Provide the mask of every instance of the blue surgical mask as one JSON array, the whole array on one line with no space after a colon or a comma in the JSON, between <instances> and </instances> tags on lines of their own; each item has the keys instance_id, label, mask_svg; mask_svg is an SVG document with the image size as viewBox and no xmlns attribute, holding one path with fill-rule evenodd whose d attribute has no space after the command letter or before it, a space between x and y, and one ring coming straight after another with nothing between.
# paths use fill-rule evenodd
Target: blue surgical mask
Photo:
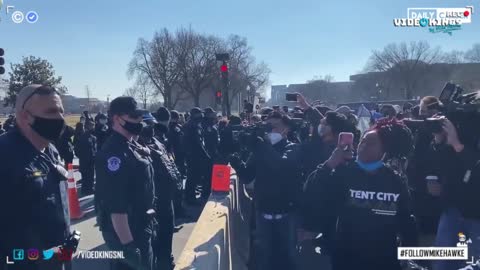
<instances>
[{"instance_id":1,"label":"blue surgical mask","mask_svg":"<svg viewBox=\"0 0 480 270\"><path fill-rule=\"evenodd\" d=\"M356 162L359 166L362 169L368 172L372 172L377 170L384 166L384 164L382 160L377 161L375 162L365 163L359 160L357 156Z\"/></svg>"},{"instance_id":2,"label":"blue surgical mask","mask_svg":"<svg viewBox=\"0 0 480 270\"><path fill-rule=\"evenodd\" d=\"M268 136L270 141L272 145L274 145L281 141L283 138L281 134L280 133L272 132L267 134L269 135Z\"/></svg>"}]
</instances>

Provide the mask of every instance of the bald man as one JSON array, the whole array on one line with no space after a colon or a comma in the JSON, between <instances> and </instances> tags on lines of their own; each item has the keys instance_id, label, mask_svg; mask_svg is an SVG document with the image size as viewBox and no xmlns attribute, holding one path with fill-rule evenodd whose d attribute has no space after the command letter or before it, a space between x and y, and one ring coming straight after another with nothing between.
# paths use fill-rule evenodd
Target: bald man
<instances>
[{"instance_id":1,"label":"bald man","mask_svg":"<svg viewBox=\"0 0 480 270\"><path fill-rule=\"evenodd\" d=\"M40 85L31 85L22 89L17 96L15 109L16 119L15 129L0 137L0 216L0 249L2 261L7 255L12 261L13 249L23 249L25 254L29 249L45 250L53 249L58 252L58 248L70 234L69 226L68 207L66 188L66 172L59 160L59 154L51 142L56 141L64 128L65 123L63 115L64 111L60 96L54 88ZM65 269L64 262L56 259L48 260L27 260L25 255L25 260L17 261L12 265L6 265L7 269Z\"/></svg>"}]
</instances>

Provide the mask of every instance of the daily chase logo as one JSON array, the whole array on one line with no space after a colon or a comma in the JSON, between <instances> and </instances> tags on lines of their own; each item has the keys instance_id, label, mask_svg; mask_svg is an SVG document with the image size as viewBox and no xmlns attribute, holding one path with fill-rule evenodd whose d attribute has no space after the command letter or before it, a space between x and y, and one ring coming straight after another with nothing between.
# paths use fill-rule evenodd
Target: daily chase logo
<instances>
[{"instance_id":1,"label":"daily chase logo","mask_svg":"<svg viewBox=\"0 0 480 270\"><path fill-rule=\"evenodd\" d=\"M392 21L395 27L430 27L430 31L435 30L459 30L462 24L468 24L472 22L473 6L467 6L463 8L407 8L407 18L396 18Z\"/></svg>"}]
</instances>

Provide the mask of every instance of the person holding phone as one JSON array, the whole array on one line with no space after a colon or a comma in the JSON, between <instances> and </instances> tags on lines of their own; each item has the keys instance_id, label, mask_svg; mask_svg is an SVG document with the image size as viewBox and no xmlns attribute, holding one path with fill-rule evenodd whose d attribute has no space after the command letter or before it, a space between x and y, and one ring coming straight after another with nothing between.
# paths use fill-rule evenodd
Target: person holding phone
<instances>
[{"instance_id":1,"label":"person holding phone","mask_svg":"<svg viewBox=\"0 0 480 270\"><path fill-rule=\"evenodd\" d=\"M401 266L397 258L397 235L401 235L401 242L403 246L417 246L417 236L415 223L410 206L410 197L406 184L395 171L385 165L384 160L392 157L408 155L412 148L412 137L408 128L396 121L385 121L375 126L363 136L357 150L358 154L354 160L353 154L352 135L340 135L338 146L327 161L323 164L310 176L305 185L303 197L309 202L310 208L305 218L311 226L315 227L326 236L326 249L332 254L332 265L334 270L367 269L371 270L380 269L400 270Z\"/></svg>"}]
</instances>

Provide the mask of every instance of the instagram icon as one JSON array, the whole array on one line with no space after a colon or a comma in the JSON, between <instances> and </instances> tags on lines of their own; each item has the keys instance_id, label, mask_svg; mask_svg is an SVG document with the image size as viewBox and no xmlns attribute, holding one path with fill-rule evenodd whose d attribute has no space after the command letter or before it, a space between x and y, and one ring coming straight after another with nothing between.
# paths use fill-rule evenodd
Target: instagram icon
<instances>
[{"instance_id":1,"label":"instagram icon","mask_svg":"<svg viewBox=\"0 0 480 270\"><path fill-rule=\"evenodd\" d=\"M29 260L38 260L39 256L39 251L36 249L29 249L27 252L27 256Z\"/></svg>"}]
</instances>

